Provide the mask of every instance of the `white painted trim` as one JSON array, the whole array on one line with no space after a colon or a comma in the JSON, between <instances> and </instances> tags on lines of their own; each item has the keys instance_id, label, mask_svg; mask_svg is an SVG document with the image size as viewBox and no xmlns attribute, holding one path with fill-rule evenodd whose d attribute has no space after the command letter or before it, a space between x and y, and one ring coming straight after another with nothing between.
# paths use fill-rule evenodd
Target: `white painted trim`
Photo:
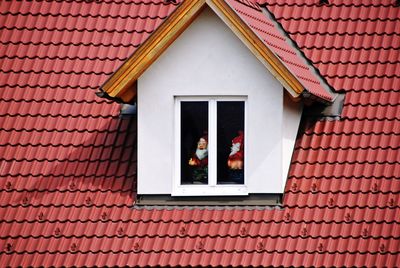
<instances>
[{"instance_id":1,"label":"white painted trim","mask_svg":"<svg viewBox=\"0 0 400 268\"><path fill-rule=\"evenodd\" d=\"M248 188L246 185L246 177L247 155L246 151L247 121L247 96L175 96L174 99L175 111L174 134L175 138L174 151L174 164L175 162L173 181L172 196L207 196L230 195L248 195ZM180 105L182 101L208 101L208 133L209 137L208 148L209 152L208 173L208 185L181 185L181 152L181 112ZM217 184L217 116L217 102L222 102L224 101L244 101L245 124L244 135L245 144L244 148L245 152L244 167L244 185L224 184Z\"/></svg>"},{"instance_id":2,"label":"white painted trim","mask_svg":"<svg viewBox=\"0 0 400 268\"><path fill-rule=\"evenodd\" d=\"M179 192L180 186L180 180L176 178L180 178L181 165L180 161L181 143L180 144L181 136L180 127L179 127L181 115L180 102L178 98L174 98L174 108L175 112L174 121L174 139L173 150L174 162L175 164L173 170L174 170L172 180L172 186L173 184L171 196L172 195L173 197L174 193Z\"/></svg>"},{"instance_id":3,"label":"white painted trim","mask_svg":"<svg viewBox=\"0 0 400 268\"><path fill-rule=\"evenodd\" d=\"M208 145L208 153L209 151L208 160L208 186L216 187L217 183L217 175L216 177L217 169L217 156L216 158L217 150L217 119L216 98L205 98L208 102L208 136L209 140Z\"/></svg>"}]
</instances>

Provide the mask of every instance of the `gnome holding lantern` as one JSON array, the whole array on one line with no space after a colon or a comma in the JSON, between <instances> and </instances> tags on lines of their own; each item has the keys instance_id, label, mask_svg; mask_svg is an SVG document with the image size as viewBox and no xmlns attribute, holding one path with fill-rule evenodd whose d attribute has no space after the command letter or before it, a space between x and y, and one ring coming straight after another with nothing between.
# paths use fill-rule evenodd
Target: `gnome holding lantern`
<instances>
[{"instance_id":1,"label":"gnome holding lantern","mask_svg":"<svg viewBox=\"0 0 400 268\"><path fill-rule=\"evenodd\" d=\"M198 141L196 150L193 154L191 158L189 160L188 164L193 167L192 179L194 184L207 184L208 176L208 139L207 134L204 134Z\"/></svg>"},{"instance_id":2,"label":"gnome holding lantern","mask_svg":"<svg viewBox=\"0 0 400 268\"><path fill-rule=\"evenodd\" d=\"M238 136L234 137L232 141L231 151L229 155L227 163L229 170L229 174L230 180L240 184L244 183L244 175L243 171L244 165L244 135L243 131L238 131Z\"/></svg>"}]
</instances>

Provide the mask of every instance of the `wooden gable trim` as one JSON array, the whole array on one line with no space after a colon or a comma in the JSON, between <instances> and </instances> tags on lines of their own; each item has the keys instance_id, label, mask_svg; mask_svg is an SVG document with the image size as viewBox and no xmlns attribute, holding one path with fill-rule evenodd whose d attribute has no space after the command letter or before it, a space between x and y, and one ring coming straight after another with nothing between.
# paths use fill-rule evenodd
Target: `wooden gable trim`
<instances>
[{"instance_id":1,"label":"wooden gable trim","mask_svg":"<svg viewBox=\"0 0 400 268\"><path fill-rule=\"evenodd\" d=\"M131 101L136 95L136 89L132 86L140 76L176 39L191 23L205 6L207 4L215 12L262 63L282 84L289 92L293 98L298 98L305 89L293 74L292 74L280 60L258 37L240 18L228 4L223 0L193 0L191 1L184 1L162 24L146 41L105 83L102 87L103 91L113 98L119 98L126 102Z\"/></svg>"},{"instance_id":2,"label":"wooden gable trim","mask_svg":"<svg viewBox=\"0 0 400 268\"><path fill-rule=\"evenodd\" d=\"M131 89L132 86L142 73L148 68L191 23L197 16L205 4L205 0L193 0L189 1L184 1L160 26L135 52L105 83L102 88L110 97L122 99L124 101L129 102L136 94L136 90Z\"/></svg>"},{"instance_id":3,"label":"wooden gable trim","mask_svg":"<svg viewBox=\"0 0 400 268\"><path fill-rule=\"evenodd\" d=\"M209 5L226 24L262 63L271 73L284 87L291 95L294 98L298 98L304 90L303 86L281 61L260 39L240 18L230 6L223 0L205 0Z\"/></svg>"}]
</instances>

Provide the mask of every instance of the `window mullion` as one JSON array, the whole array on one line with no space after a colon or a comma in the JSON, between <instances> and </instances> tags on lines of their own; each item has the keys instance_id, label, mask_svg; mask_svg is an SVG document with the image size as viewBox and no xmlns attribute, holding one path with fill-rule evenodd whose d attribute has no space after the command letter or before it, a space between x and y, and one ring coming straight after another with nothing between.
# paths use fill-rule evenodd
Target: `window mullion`
<instances>
[{"instance_id":1,"label":"window mullion","mask_svg":"<svg viewBox=\"0 0 400 268\"><path fill-rule=\"evenodd\" d=\"M209 185L212 186L216 186L217 184L217 165L216 167L217 161L217 116L217 107L216 103L217 103L215 99L211 99L209 102L209 157Z\"/></svg>"}]
</instances>

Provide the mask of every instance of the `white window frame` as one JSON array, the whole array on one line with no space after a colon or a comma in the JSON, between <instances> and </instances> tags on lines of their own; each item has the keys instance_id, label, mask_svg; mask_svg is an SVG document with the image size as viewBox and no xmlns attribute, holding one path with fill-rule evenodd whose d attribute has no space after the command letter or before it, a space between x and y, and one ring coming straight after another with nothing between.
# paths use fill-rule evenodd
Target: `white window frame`
<instances>
[{"instance_id":1,"label":"white window frame","mask_svg":"<svg viewBox=\"0 0 400 268\"><path fill-rule=\"evenodd\" d=\"M248 160L247 151L247 124L248 120L247 103L248 96L175 96L174 106L175 110L174 135L175 139L174 144L174 172L173 179L172 196L207 196L248 195L248 188L246 183L247 179L246 170ZM209 134L208 147L209 152L208 157L208 185L193 185L181 184L181 128L181 102L186 101L206 101L209 103L208 120L208 136ZM244 116L245 120L244 125L244 184L240 185L232 184L217 184L217 161L216 157L217 153L217 148L216 144L217 138L217 101L244 101Z\"/></svg>"}]
</instances>

